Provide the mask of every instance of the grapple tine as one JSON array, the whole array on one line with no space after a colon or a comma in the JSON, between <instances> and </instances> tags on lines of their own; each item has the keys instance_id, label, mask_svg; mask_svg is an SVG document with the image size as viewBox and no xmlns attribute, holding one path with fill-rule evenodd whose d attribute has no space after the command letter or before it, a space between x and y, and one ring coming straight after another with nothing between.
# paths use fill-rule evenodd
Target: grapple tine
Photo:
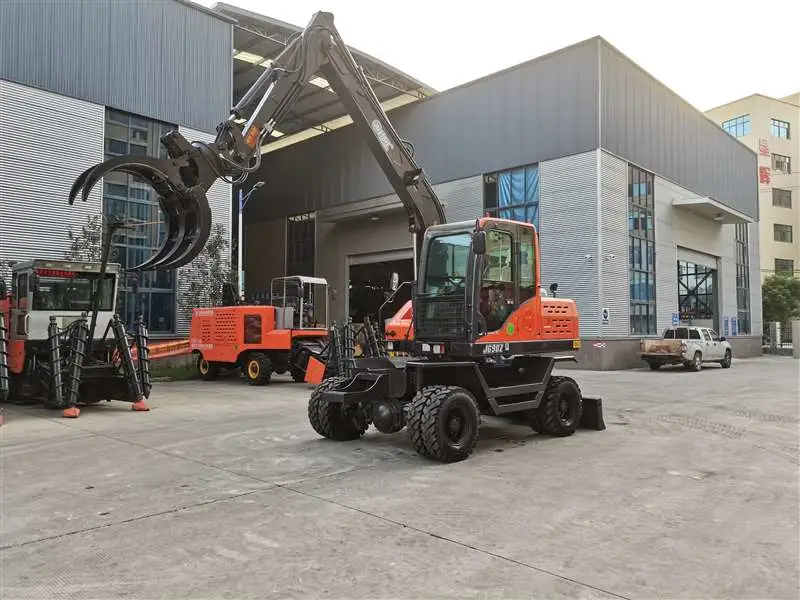
<instances>
[{"instance_id":1,"label":"grapple tine","mask_svg":"<svg viewBox=\"0 0 800 600\"><path fill-rule=\"evenodd\" d=\"M158 262L170 254L183 235L185 228L183 224L183 219L180 210L180 203L174 194L159 197L159 203L165 216L166 234L164 241L158 250L150 257L142 263L134 267L128 269L134 271L151 269Z\"/></svg>"}]
</instances>

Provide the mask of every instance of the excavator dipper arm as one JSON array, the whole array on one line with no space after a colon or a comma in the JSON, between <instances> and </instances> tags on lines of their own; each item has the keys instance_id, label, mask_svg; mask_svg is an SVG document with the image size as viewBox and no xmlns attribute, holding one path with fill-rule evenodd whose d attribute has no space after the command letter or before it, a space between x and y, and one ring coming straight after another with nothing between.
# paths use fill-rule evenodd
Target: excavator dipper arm
<instances>
[{"instance_id":1,"label":"excavator dipper arm","mask_svg":"<svg viewBox=\"0 0 800 600\"><path fill-rule=\"evenodd\" d=\"M417 253L421 247L421 238L428 226L446 222L443 208L423 171L415 162L411 153L390 122L372 88L336 30L331 13L317 12L303 31L291 41L233 108L230 117L217 127L217 134L214 143L189 142L176 130L160 138L169 153L167 159L136 155L114 157L83 172L74 183L69 195L70 205L80 194L84 202L102 177L112 171L126 172L148 181L158 194L166 222L166 236L160 248L142 264L129 268L133 270L157 270L178 268L191 262L202 250L210 234L212 217L206 193L218 178L238 185L260 167L262 141L280 122L314 76L320 72L340 98L407 211L409 219L409 231L417 235Z\"/></svg>"}]
</instances>

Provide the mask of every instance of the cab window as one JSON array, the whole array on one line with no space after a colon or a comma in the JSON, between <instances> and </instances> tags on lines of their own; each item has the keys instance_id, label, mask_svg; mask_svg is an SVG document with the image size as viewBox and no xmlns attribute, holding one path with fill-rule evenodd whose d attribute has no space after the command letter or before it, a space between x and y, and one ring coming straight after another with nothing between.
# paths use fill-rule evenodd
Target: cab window
<instances>
[{"instance_id":1,"label":"cab window","mask_svg":"<svg viewBox=\"0 0 800 600\"><path fill-rule=\"evenodd\" d=\"M536 269L535 258L534 235L533 229L526 227L521 227L520 240L520 302L524 302L536 295Z\"/></svg>"},{"instance_id":2,"label":"cab window","mask_svg":"<svg viewBox=\"0 0 800 600\"><path fill-rule=\"evenodd\" d=\"M515 304L513 277L513 251L512 236L506 232L495 230L487 230L486 235L486 251L484 257L480 294L480 311L486 322L487 331L495 331L501 328L507 317L513 312Z\"/></svg>"},{"instance_id":3,"label":"cab window","mask_svg":"<svg viewBox=\"0 0 800 600\"><path fill-rule=\"evenodd\" d=\"M693 339L698 340L702 339L700 333L697 329L690 329L689 332L689 339Z\"/></svg>"}]
</instances>

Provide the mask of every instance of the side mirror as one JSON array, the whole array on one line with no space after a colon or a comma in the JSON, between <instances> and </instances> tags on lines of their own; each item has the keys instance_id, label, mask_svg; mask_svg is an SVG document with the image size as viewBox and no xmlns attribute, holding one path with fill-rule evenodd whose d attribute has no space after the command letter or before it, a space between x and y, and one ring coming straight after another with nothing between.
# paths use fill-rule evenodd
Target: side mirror
<instances>
[{"instance_id":1,"label":"side mirror","mask_svg":"<svg viewBox=\"0 0 800 600\"><path fill-rule=\"evenodd\" d=\"M722 342L726 341L726 337L724 336L723 336L719 338L719 341Z\"/></svg>"},{"instance_id":2,"label":"side mirror","mask_svg":"<svg viewBox=\"0 0 800 600\"><path fill-rule=\"evenodd\" d=\"M485 254L486 250L486 242L485 231L481 230L473 233L472 238L472 242L473 252L477 255L481 255Z\"/></svg>"},{"instance_id":3,"label":"side mirror","mask_svg":"<svg viewBox=\"0 0 800 600\"><path fill-rule=\"evenodd\" d=\"M558 284L556 283L552 283L549 289L552 296L555 297L558 288Z\"/></svg>"},{"instance_id":4,"label":"side mirror","mask_svg":"<svg viewBox=\"0 0 800 600\"><path fill-rule=\"evenodd\" d=\"M395 292L398 288L399 284L399 273L397 272L393 272L391 276L390 283L390 289Z\"/></svg>"}]
</instances>

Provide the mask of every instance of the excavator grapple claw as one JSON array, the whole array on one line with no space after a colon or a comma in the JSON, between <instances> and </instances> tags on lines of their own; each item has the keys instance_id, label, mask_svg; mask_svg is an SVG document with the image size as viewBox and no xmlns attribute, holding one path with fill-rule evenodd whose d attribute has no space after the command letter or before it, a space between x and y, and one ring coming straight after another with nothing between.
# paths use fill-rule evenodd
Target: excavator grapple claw
<instances>
[{"instance_id":1,"label":"excavator grapple claw","mask_svg":"<svg viewBox=\"0 0 800 600\"><path fill-rule=\"evenodd\" d=\"M69 193L69 204L73 204L78 195L86 202L95 185L110 172L122 172L141 178L152 186L159 196L159 203L164 214L166 235L160 248L149 258L139 265L127 267L130 271L174 269L188 264L200 253L210 234L212 215L204 187L198 184L198 164L188 153L173 158L163 159L145 155L129 155L113 157L86 170L78 176Z\"/></svg>"}]
</instances>

